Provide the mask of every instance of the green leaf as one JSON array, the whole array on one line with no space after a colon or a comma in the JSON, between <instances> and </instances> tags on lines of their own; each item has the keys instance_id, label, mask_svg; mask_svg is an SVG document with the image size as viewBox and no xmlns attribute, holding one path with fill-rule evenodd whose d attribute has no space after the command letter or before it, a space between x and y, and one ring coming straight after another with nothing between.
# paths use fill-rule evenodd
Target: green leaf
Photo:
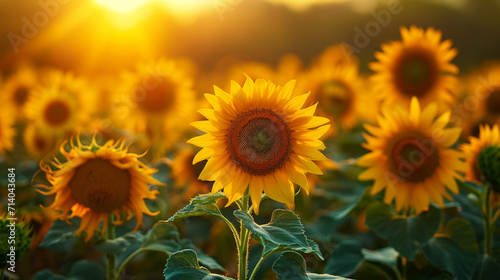
<instances>
[{"instance_id":1,"label":"green leaf","mask_svg":"<svg viewBox=\"0 0 500 280\"><path fill-rule=\"evenodd\" d=\"M398 254L393 248L389 247L376 250L370 250L363 248L361 244L357 241L347 240L344 241L334 249L325 269L325 272L337 275L346 276L351 276L359 270L361 266L369 267L371 265L375 266L378 264L386 265L396 273L397 269L396 262ZM367 262L373 262L370 264Z\"/></svg>"},{"instance_id":2,"label":"green leaf","mask_svg":"<svg viewBox=\"0 0 500 280\"><path fill-rule=\"evenodd\" d=\"M431 263L437 267L452 273L457 280L466 279L471 279L473 273L475 268L475 262L477 258L478 251L475 234L469 222L464 219L454 218L447 223L443 233L436 236L429 240L422 248L422 252Z\"/></svg>"},{"instance_id":3,"label":"green leaf","mask_svg":"<svg viewBox=\"0 0 500 280\"><path fill-rule=\"evenodd\" d=\"M256 224L253 219L247 212L236 210L233 214L238 217L253 234L254 239L261 243L264 247L262 254L262 256L272 251L276 251L293 250L305 253L312 253L323 259L322 255L317 244L313 241L308 239L305 234L303 226L298 216L292 211L280 209L276 209L273 213L269 223L261 226Z\"/></svg>"},{"instance_id":4,"label":"green leaf","mask_svg":"<svg viewBox=\"0 0 500 280\"><path fill-rule=\"evenodd\" d=\"M77 262L72 266L69 279L67 280L96 280L105 278L105 270L102 266L97 263L86 260L82 260Z\"/></svg>"},{"instance_id":5,"label":"green leaf","mask_svg":"<svg viewBox=\"0 0 500 280\"><path fill-rule=\"evenodd\" d=\"M217 199L225 198L224 194L220 192L217 192L213 194L202 194L195 197L190 200L190 204L185 207L174 214L168 221L171 222L175 220L193 216L197 216L212 215L221 217L222 215L217 205Z\"/></svg>"},{"instance_id":6,"label":"green leaf","mask_svg":"<svg viewBox=\"0 0 500 280\"><path fill-rule=\"evenodd\" d=\"M374 201L373 197L370 193L371 189L372 188L368 187L363 190L363 193L359 196L355 200L336 212L331 216L337 220L343 219L351 213L360 209L366 209L367 206Z\"/></svg>"},{"instance_id":7,"label":"green leaf","mask_svg":"<svg viewBox=\"0 0 500 280\"><path fill-rule=\"evenodd\" d=\"M273 265L272 269L277 273L278 279L283 280L307 280L311 279L320 280L341 280L347 278L344 278L326 274L322 274L306 273L306 267L304 258L299 254L295 252L290 251L286 251L279 257Z\"/></svg>"},{"instance_id":8,"label":"green leaf","mask_svg":"<svg viewBox=\"0 0 500 280\"><path fill-rule=\"evenodd\" d=\"M127 234L114 240L110 240L106 248L114 250L116 245L120 244L124 246L123 250L117 255L117 265L119 266L132 254L138 250L143 251L158 251L170 255L178 251L185 249L193 249L198 255L199 261L210 269L224 271L225 269L212 258L204 253L193 245L190 240L181 240L178 231L173 225L162 223L158 223L144 235L138 232Z\"/></svg>"},{"instance_id":9,"label":"green leaf","mask_svg":"<svg viewBox=\"0 0 500 280\"><path fill-rule=\"evenodd\" d=\"M500 274L500 264L492 257L488 255L483 255L481 259L477 263L476 268L473 279L478 280L497 280Z\"/></svg>"},{"instance_id":10,"label":"green leaf","mask_svg":"<svg viewBox=\"0 0 500 280\"><path fill-rule=\"evenodd\" d=\"M182 250L173 254L168 258L165 270L164 271L165 280L176 280L180 279L187 280L228 280L233 279L218 275L211 274L209 270L199 265L196 253L194 250L186 249L187 250Z\"/></svg>"},{"instance_id":11,"label":"green leaf","mask_svg":"<svg viewBox=\"0 0 500 280\"><path fill-rule=\"evenodd\" d=\"M103 267L97 263L86 260L81 260L72 265L69 277L70 278L55 274L49 269L45 269L37 272L33 278L33 280L97 280L105 278L105 271Z\"/></svg>"},{"instance_id":12,"label":"green leaf","mask_svg":"<svg viewBox=\"0 0 500 280\"><path fill-rule=\"evenodd\" d=\"M72 224L68 224L67 222L60 220L55 221L50 229L45 236L39 247L43 247L58 251L67 252L72 249L78 237L74 233L79 227L79 223L74 223L75 219L71 219Z\"/></svg>"},{"instance_id":13,"label":"green leaf","mask_svg":"<svg viewBox=\"0 0 500 280\"><path fill-rule=\"evenodd\" d=\"M104 253L109 253L118 254L122 253L134 243L138 242L142 243L144 240L144 235L139 232L131 232L119 237L111 240L107 239L101 239L93 246Z\"/></svg>"},{"instance_id":14,"label":"green leaf","mask_svg":"<svg viewBox=\"0 0 500 280\"><path fill-rule=\"evenodd\" d=\"M404 257L409 260L414 260L417 253L424 244L432 237L439 227L440 219L440 210L435 207L431 206L428 211L420 213L419 215L408 217L397 216L390 207L380 202L374 202L367 207L366 214L366 225L382 238L388 241L389 244Z\"/></svg>"}]
</instances>

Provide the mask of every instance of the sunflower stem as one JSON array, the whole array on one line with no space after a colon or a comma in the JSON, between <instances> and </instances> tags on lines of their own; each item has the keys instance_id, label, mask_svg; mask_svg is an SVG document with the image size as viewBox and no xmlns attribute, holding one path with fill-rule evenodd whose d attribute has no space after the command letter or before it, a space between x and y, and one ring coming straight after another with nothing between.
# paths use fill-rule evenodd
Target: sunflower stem
<instances>
[{"instance_id":1,"label":"sunflower stem","mask_svg":"<svg viewBox=\"0 0 500 280\"><path fill-rule=\"evenodd\" d=\"M258 270L264 261L272 254L278 250L272 250L260 258L260 259L256 265L250 276L249 280L253 280L255 277Z\"/></svg>"},{"instance_id":2,"label":"sunflower stem","mask_svg":"<svg viewBox=\"0 0 500 280\"><path fill-rule=\"evenodd\" d=\"M116 280L115 266L116 264L116 255L113 253L107 253L106 256L106 260L107 260L106 264L107 272L107 280ZM106 239L109 240L113 240L115 237L115 233L113 214L110 214L107 224L106 229Z\"/></svg>"},{"instance_id":3,"label":"sunflower stem","mask_svg":"<svg viewBox=\"0 0 500 280\"><path fill-rule=\"evenodd\" d=\"M247 276L248 244L249 242L249 233L245 226L243 222L241 222L240 229L240 242L238 252L238 280L246 280ZM249 208L249 191L248 187L245 193L241 200L241 210L247 212L248 212Z\"/></svg>"},{"instance_id":4,"label":"sunflower stem","mask_svg":"<svg viewBox=\"0 0 500 280\"><path fill-rule=\"evenodd\" d=\"M485 187L484 193L483 208L484 227L485 241L485 246L484 250L486 255L491 255L492 253L492 238L493 228L492 219L491 200L492 186L488 183Z\"/></svg>"}]
</instances>

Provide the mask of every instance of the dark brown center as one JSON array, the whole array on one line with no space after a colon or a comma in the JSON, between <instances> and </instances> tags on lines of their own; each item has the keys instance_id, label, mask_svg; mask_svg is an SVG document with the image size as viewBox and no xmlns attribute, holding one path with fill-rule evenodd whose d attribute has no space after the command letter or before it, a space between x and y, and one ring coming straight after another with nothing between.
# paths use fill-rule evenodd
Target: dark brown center
<instances>
[{"instance_id":1,"label":"dark brown center","mask_svg":"<svg viewBox=\"0 0 500 280\"><path fill-rule=\"evenodd\" d=\"M436 82L438 74L438 68L433 55L427 52L418 50L420 51L409 51L405 52L397 59L395 67L393 69L393 75L396 86L401 93L410 97L414 96L421 97L427 94Z\"/></svg>"},{"instance_id":2,"label":"dark brown center","mask_svg":"<svg viewBox=\"0 0 500 280\"><path fill-rule=\"evenodd\" d=\"M391 172L402 180L402 181L414 183L421 182L435 174L437 168L439 164L439 155L435 145L431 138L429 138L417 131L410 131L394 137L387 147L386 153L389 158L389 168Z\"/></svg>"},{"instance_id":3,"label":"dark brown center","mask_svg":"<svg viewBox=\"0 0 500 280\"><path fill-rule=\"evenodd\" d=\"M500 89L498 89L491 92L486 101L486 108L488 113L494 115L500 115Z\"/></svg>"},{"instance_id":4,"label":"dark brown center","mask_svg":"<svg viewBox=\"0 0 500 280\"><path fill-rule=\"evenodd\" d=\"M56 100L49 103L46 107L44 113L45 120L50 124L55 126L60 125L68 121L68 119L70 115L70 109L67 104L61 101Z\"/></svg>"},{"instance_id":5,"label":"dark brown center","mask_svg":"<svg viewBox=\"0 0 500 280\"><path fill-rule=\"evenodd\" d=\"M232 122L227 137L227 145L231 160L240 168L251 175L266 175L281 167L287 161L292 150L292 141L291 132L287 123L280 115L270 109L256 108L238 115Z\"/></svg>"},{"instance_id":6,"label":"dark brown center","mask_svg":"<svg viewBox=\"0 0 500 280\"><path fill-rule=\"evenodd\" d=\"M352 103L352 94L348 86L344 82L335 80L331 80L326 82L322 84L319 90L319 103L325 112L331 113L335 116L341 116L350 110Z\"/></svg>"},{"instance_id":7,"label":"dark brown center","mask_svg":"<svg viewBox=\"0 0 500 280\"><path fill-rule=\"evenodd\" d=\"M72 178L68 184L75 198L78 202L96 212L110 212L119 209L126 204L129 196L131 185L131 176L128 170L121 169L115 166L107 160L98 158L96 159L91 159L77 168Z\"/></svg>"},{"instance_id":8,"label":"dark brown center","mask_svg":"<svg viewBox=\"0 0 500 280\"><path fill-rule=\"evenodd\" d=\"M140 87L141 90L137 93L137 103L143 110L154 113L159 113L163 112L172 106L173 101L174 102L176 86L170 80L163 77L155 77L151 78L155 81L149 85Z\"/></svg>"},{"instance_id":9,"label":"dark brown center","mask_svg":"<svg viewBox=\"0 0 500 280\"><path fill-rule=\"evenodd\" d=\"M19 106L23 105L27 100L29 96L29 90L27 87L23 86L18 86L20 87L17 87L14 93L13 99L15 103Z\"/></svg>"}]
</instances>

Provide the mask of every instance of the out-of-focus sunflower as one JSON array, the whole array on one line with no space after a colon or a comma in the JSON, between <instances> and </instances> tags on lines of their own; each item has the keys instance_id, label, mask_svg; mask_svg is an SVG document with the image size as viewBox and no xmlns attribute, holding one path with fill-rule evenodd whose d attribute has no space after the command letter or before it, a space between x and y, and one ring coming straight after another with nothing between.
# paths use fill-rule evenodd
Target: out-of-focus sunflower
<instances>
[{"instance_id":1,"label":"out-of-focus sunflower","mask_svg":"<svg viewBox=\"0 0 500 280\"><path fill-rule=\"evenodd\" d=\"M378 119L378 126L365 125L366 130L372 135L364 135L367 143L362 146L371 151L359 159L358 165L369 168L359 175L360 180L375 180L371 192L374 195L385 189L384 202L388 205L394 198L396 210L414 208L417 213L428 209L429 202L432 201L442 207L444 206L443 196L451 200L445 186L453 193L458 193L458 187L455 179L461 179L459 172L465 171L467 167L464 161L460 161L464 154L451 148L459 138L461 128L445 128L449 121L450 113L445 113L436 119L437 105L431 104L421 111L417 97L411 99L410 111L398 107L382 109L382 114Z\"/></svg>"},{"instance_id":2,"label":"out-of-focus sunflower","mask_svg":"<svg viewBox=\"0 0 500 280\"><path fill-rule=\"evenodd\" d=\"M387 106L398 104L408 106L412 96L418 97L423 106L434 102L438 104L440 111L444 111L454 102L454 96L458 82L457 78L450 74L456 74L460 71L455 65L449 62L457 55L457 50L451 48L452 43L449 39L441 42L441 32L431 27L426 30L412 26L408 29L401 26L402 41L397 41L381 45L382 51L374 54L377 60L368 66L376 72L372 77L375 92L379 94Z\"/></svg>"},{"instance_id":3,"label":"out-of-focus sunflower","mask_svg":"<svg viewBox=\"0 0 500 280\"><path fill-rule=\"evenodd\" d=\"M358 58L352 53L348 47L340 44L334 44L325 49L318 57L313 60L312 67L326 68L330 67L334 67L346 65L350 65L352 64L357 65L359 62Z\"/></svg>"},{"instance_id":4,"label":"out-of-focus sunflower","mask_svg":"<svg viewBox=\"0 0 500 280\"><path fill-rule=\"evenodd\" d=\"M2 90L2 102L5 102L11 106L12 106L14 114L19 118L23 118L25 114L23 114L25 105L29 99L32 92L39 84L39 80L35 71L35 70L30 67L22 67L16 72L5 80Z\"/></svg>"},{"instance_id":5,"label":"out-of-focus sunflower","mask_svg":"<svg viewBox=\"0 0 500 280\"><path fill-rule=\"evenodd\" d=\"M460 148L466 155L466 160L468 168L465 174L466 179L476 183L482 183L481 173L477 164L477 159L480 152L485 148L489 146L500 146L500 130L498 124L492 127L488 126L482 126L481 124L480 128L479 137L470 137L469 142L460 146Z\"/></svg>"},{"instance_id":6,"label":"out-of-focus sunflower","mask_svg":"<svg viewBox=\"0 0 500 280\"><path fill-rule=\"evenodd\" d=\"M193 165L193 160L196 154L196 150L189 148L181 149L177 151L172 162L170 163L171 169L170 175L174 181L176 189L185 189L184 195L184 199L188 199L199 193L205 193L209 192L212 186L212 182L202 181L198 179L198 178L206 164L206 161L199 162Z\"/></svg>"},{"instance_id":7,"label":"out-of-focus sunflower","mask_svg":"<svg viewBox=\"0 0 500 280\"><path fill-rule=\"evenodd\" d=\"M495 124L500 124L500 62L489 64L484 66L469 77L468 90L468 95L465 102L469 102L463 106L469 108L469 111L472 111L473 118L472 119L476 121L481 121L492 125Z\"/></svg>"},{"instance_id":8,"label":"out-of-focus sunflower","mask_svg":"<svg viewBox=\"0 0 500 280\"><path fill-rule=\"evenodd\" d=\"M182 132L186 130L190 121L194 120L195 107L195 94L192 88L192 80L187 73L192 70L183 70L182 65L173 60L161 60L156 63L138 65L136 71L124 73L120 88L115 99L122 103L111 107L111 113L114 120L118 125L131 131L152 138L148 145L155 141L154 146L162 152L170 148L176 143Z\"/></svg>"},{"instance_id":9,"label":"out-of-focus sunflower","mask_svg":"<svg viewBox=\"0 0 500 280\"><path fill-rule=\"evenodd\" d=\"M45 135L40 132L35 125L31 124L25 127L23 134L23 142L26 149L28 155L36 159L39 159L47 155L56 148L56 140L53 136L49 135Z\"/></svg>"},{"instance_id":10,"label":"out-of-focus sunflower","mask_svg":"<svg viewBox=\"0 0 500 280\"><path fill-rule=\"evenodd\" d=\"M334 120L338 120L343 129L349 129L356 125L361 111L369 109L362 105L360 89L361 82L358 77L358 70L357 65L351 64L343 64L335 66L326 66L312 69L304 78L299 86L302 89L310 89L311 93L305 104L309 106L319 102L318 107L318 113L323 116L326 116Z\"/></svg>"},{"instance_id":11,"label":"out-of-focus sunflower","mask_svg":"<svg viewBox=\"0 0 500 280\"><path fill-rule=\"evenodd\" d=\"M37 248L44 238L47 233L50 229L53 224L53 222L57 219L58 213L55 211L44 209L36 208L38 209L30 209L30 211L23 210L21 214L21 221L29 223L32 229L32 237L33 239L31 243L31 248Z\"/></svg>"},{"instance_id":12,"label":"out-of-focus sunflower","mask_svg":"<svg viewBox=\"0 0 500 280\"><path fill-rule=\"evenodd\" d=\"M328 118L313 116L316 106L302 108L309 94L296 95L292 94L295 81L291 81L282 87L261 79L254 81L248 77L243 87L233 81L229 94L214 85L215 95L209 94L204 95L214 108L199 110L209 120L194 122L192 125L208 134L192 138L187 142L203 148L194 158L193 165L208 158L207 164L198 178L214 182L212 193L222 189L229 200L228 205L241 198L248 189L257 214L263 190L271 199L284 203L290 208L294 208L294 183L299 184L308 194L309 186L305 173L323 174L312 160L326 160L325 156L317 150L325 148L324 144L318 139L327 132L330 127Z\"/></svg>"},{"instance_id":13,"label":"out-of-focus sunflower","mask_svg":"<svg viewBox=\"0 0 500 280\"><path fill-rule=\"evenodd\" d=\"M42 170L46 172L47 179L53 186L40 186L39 192L45 195L55 195L55 201L46 208L61 211L59 218L68 221L68 219L76 216L82 219L79 229L74 234L80 234L84 229L87 233L86 241L90 239L101 221L103 221L103 233L112 214L116 217L115 225L119 225L126 219L131 219L133 212L137 220L136 229L142 224L143 214L152 215L158 215L149 210L146 205L144 199L154 200L159 191L150 189L147 184L162 185L151 175L158 171L148 167L139 161L140 155L129 153L124 140L115 142L111 140L100 146L93 137L91 144L87 146L82 144L77 137L77 145L71 141L71 150L68 152L64 150L64 143L61 147L61 153L66 158L66 162L60 162L56 157L51 164L56 169L52 169L50 165L41 162L40 166Z\"/></svg>"},{"instance_id":14,"label":"out-of-focus sunflower","mask_svg":"<svg viewBox=\"0 0 500 280\"><path fill-rule=\"evenodd\" d=\"M49 74L43 86L34 91L25 107L25 113L30 122L34 124L41 133L51 135L57 137L63 137L81 129L94 113L95 109L96 96L94 92L83 79L77 78L70 73L63 73L58 71L54 71Z\"/></svg>"},{"instance_id":15,"label":"out-of-focus sunflower","mask_svg":"<svg viewBox=\"0 0 500 280\"><path fill-rule=\"evenodd\" d=\"M11 108L10 108L4 104L0 110L0 155L4 155L6 151L11 151L14 147L13 139L16 133L16 132L13 126L14 122L14 115Z\"/></svg>"}]
</instances>

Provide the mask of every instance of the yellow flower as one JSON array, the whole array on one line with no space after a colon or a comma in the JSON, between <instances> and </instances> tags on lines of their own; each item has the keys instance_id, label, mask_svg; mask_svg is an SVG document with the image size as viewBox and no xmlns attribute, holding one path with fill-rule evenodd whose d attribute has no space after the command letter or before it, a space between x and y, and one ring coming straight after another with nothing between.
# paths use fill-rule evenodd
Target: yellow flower
<instances>
[{"instance_id":1,"label":"yellow flower","mask_svg":"<svg viewBox=\"0 0 500 280\"><path fill-rule=\"evenodd\" d=\"M330 120L325 118L313 116L316 106L302 108L309 94L292 96L295 81L291 81L282 87L261 79L253 80L248 77L243 87L233 81L230 94L214 86L215 95L205 94L213 109L203 109L199 111L209 120L194 122L192 125L208 134L192 138L187 142L203 148L194 158L193 165L208 158L207 164L198 178L202 180L215 181L211 192L216 192L222 189L229 200L228 205L241 198L248 188L256 212L257 214L263 190L271 199L284 203L290 208L294 207L294 183L299 184L308 194L309 188L305 173L323 174L312 160L326 160L325 156L317 149L325 149L324 143L317 139L327 132L330 126L325 124Z\"/></svg>"},{"instance_id":2,"label":"yellow flower","mask_svg":"<svg viewBox=\"0 0 500 280\"><path fill-rule=\"evenodd\" d=\"M183 68L183 64L173 60L161 60L154 64L139 64L135 72L128 72L124 74L121 84L111 108L113 120L121 127L125 128L137 134L141 134L151 138L148 145L163 152L170 148L175 144L182 133L188 126L189 122L194 120L195 110L195 94L192 88L192 80L188 74L191 70Z\"/></svg>"},{"instance_id":3,"label":"yellow flower","mask_svg":"<svg viewBox=\"0 0 500 280\"><path fill-rule=\"evenodd\" d=\"M40 133L40 132L34 125L30 124L25 129L23 133L23 142L27 152L30 156L34 158L39 159L47 155L56 148L56 139L52 136Z\"/></svg>"},{"instance_id":4,"label":"yellow flower","mask_svg":"<svg viewBox=\"0 0 500 280\"><path fill-rule=\"evenodd\" d=\"M468 95L464 102L464 107L470 111L474 121L487 123L492 125L496 124L500 124L500 62L490 64L486 65L469 77L468 90ZM465 114L464 119L470 116Z\"/></svg>"},{"instance_id":5,"label":"yellow flower","mask_svg":"<svg viewBox=\"0 0 500 280\"><path fill-rule=\"evenodd\" d=\"M51 164L56 168L52 169L48 164L40 163L41 169L46 172L47 179L52 186L41 186L48 191L37 190L44 195L55 195L54 202L46 208L61 211L59 218L67 221L74 216L81 217L81 224L75 234L80 234L84 229L87 233L86 241L90 239L101 221L103 221L103 233L110 215L114 214L117 219L114 224L120 224L126 219L131 219L133 211L137 221L136 230L142 223L143 213L150 215L155 215L159 213L152 213L145 204L144 199L155 199L159 191L149 189L148 184L162 185L151 176L158 170L149 168L137 159L142 156L127 152L124 140L115 142L111 140L101 146L97 144L94 137L91 144L85 147L77 137L77 146L71 141L71 150L68 152L64 150L64 142L61 148L61 153L66 158L66 162L60 162L56 157Z\"/></svg>"},{"instance_id":6,"label":"yellow flower","mask_svg":"<svg viewBox=\"0 0 500 280\"><path fill-rule=\"evenodd\" d=\"M14 111L4 104L0 109L0 155L4 155L6 151L11 151L14 147L13 139L16 133L16 132L13 126L14 122Z\"/></svg>"},{"instance_id":7,"label":"yellow flower","mask_svg":"<svg viewBox=\"0 0 500 280\"><path fill-rule=\"evenodd\" d=\"M500 131L498 125L494 125L493 127L480 125L479 138L473 137L469 137L469 143L461 145L460 148L466 155L466 161L468 168L465 174L465 178L468 180L479 184L482 183L481 173L477 164L477 158L481 150L489 146L500 146Z\"/></svg>"},{"instance_id":8,"label":"yellow flower","mask_svg":"<svg viewBox=\"0 0 500 280\"><path fill-rule=\"evenodd\" d=\"M360 180L375 180L371 192L374 195L385 189L384 201L387 205L395 198L396 211L400 211L403 207L407 210L412 206L418 213L428 209L429 202L432 201L442 207L444 206L443 196L451 200L445 186L453 193L458 193L458 188L455 179L461 179L459 172L466 171L466 165L461 159L464 154L451 148L459 138L461 128L445 128L449 121L450 116L449 111L436 118L437 104L430 104L421 111L419 101L415 96L411 101L410 110L405 110L399 107L382 109L382 114L378 119L378 126L365 125L366 130L372 135L364 135L367 142L364 147L371 151L359 159L358 165L369 168L359 175Z\"/></svg>"},{"instance_id":9,"label":"yellow flower","mask_svg":"<svg viewBox=\"0 0 500 280\"><path fill-rule=\"evenodd\" d=\"M2 102L5 102L13 107L14 113L17 117L24 117L23 110L33 91L39 84L37 76L33 68L28 67L21 68L11 76L7 78L3 86L2 93L2 97L5 98Z\"/></svg>"},{"instance_id":10,"label":"yellow flower","mask_svg":"<svg viewBox=\"0 0 500 280\"><path fill-rule=\"evenodd\" d=\"M354 64L339 64L335 66L325 66L314 68L308 72L300 84L300 89L311 89L311 94L306 102L306 105L312 105L318 102L318 114L327 117L333 120L338 119L343 129L349 129L353 127L357 124L360 113L364 110L373 110L373 106L365 106L361 100L361 82L358 76L358 67Z\"/></svg>"},{"instance_id":11,"label":"yellow flower","mask_svg":"<svg viewBox=\"0 0 500 280\"><path fill-rule=\"evenodd\" d=\"M182 199L188 199L194 197L196 194L209 192L212 187L213 183L199 180L198 178L205 166L206 161L199 162L193 165L192 163L196 153L195 149L188 148L177 150L173 161L170 163L171 171L170 175L174 181L174 186L179 190L183 190L184 192ZM181 202L177 200L177 204Z\"/></svg>"},{"instance_id":12,"label":"yellow flower","mask_svg":"<svg viewBox=\"0 0 500 280\"><path fill-rule=\"evenodd\" d=\"M40 133L59 137L63 137L81 129L90 118L95 111L96 97L95 92L91 90L84 80L75 77L71 74L65 74L58 71L54 71L49 74L45 85L34 91L25 107L25 113L28 119L39 129Z\"/></svg>"},{"instance_id":13,"label":"yellow flower","mask_svg":"<svg viewBox=\"0 0 500 280\"><path fill-rule=\"evenodd\" d=\"M402 40L381 45L382 51L374 54L378 61L370 64L369 67L376 72L372 77L375 92L383 99L387 106L398 104L408 106L412 96L418 97L423 106L434 102L438 104L440 111L447 109L453 101L458 81L456 77L449 74L456 74L460 71L454 64L449 63L457 54L457 49L451 49L452 44L450 40L441 41L441 32L432 28L425 30L412 26L408 29L404 27L400 29Z\"/></svg>"}]
</instances>

